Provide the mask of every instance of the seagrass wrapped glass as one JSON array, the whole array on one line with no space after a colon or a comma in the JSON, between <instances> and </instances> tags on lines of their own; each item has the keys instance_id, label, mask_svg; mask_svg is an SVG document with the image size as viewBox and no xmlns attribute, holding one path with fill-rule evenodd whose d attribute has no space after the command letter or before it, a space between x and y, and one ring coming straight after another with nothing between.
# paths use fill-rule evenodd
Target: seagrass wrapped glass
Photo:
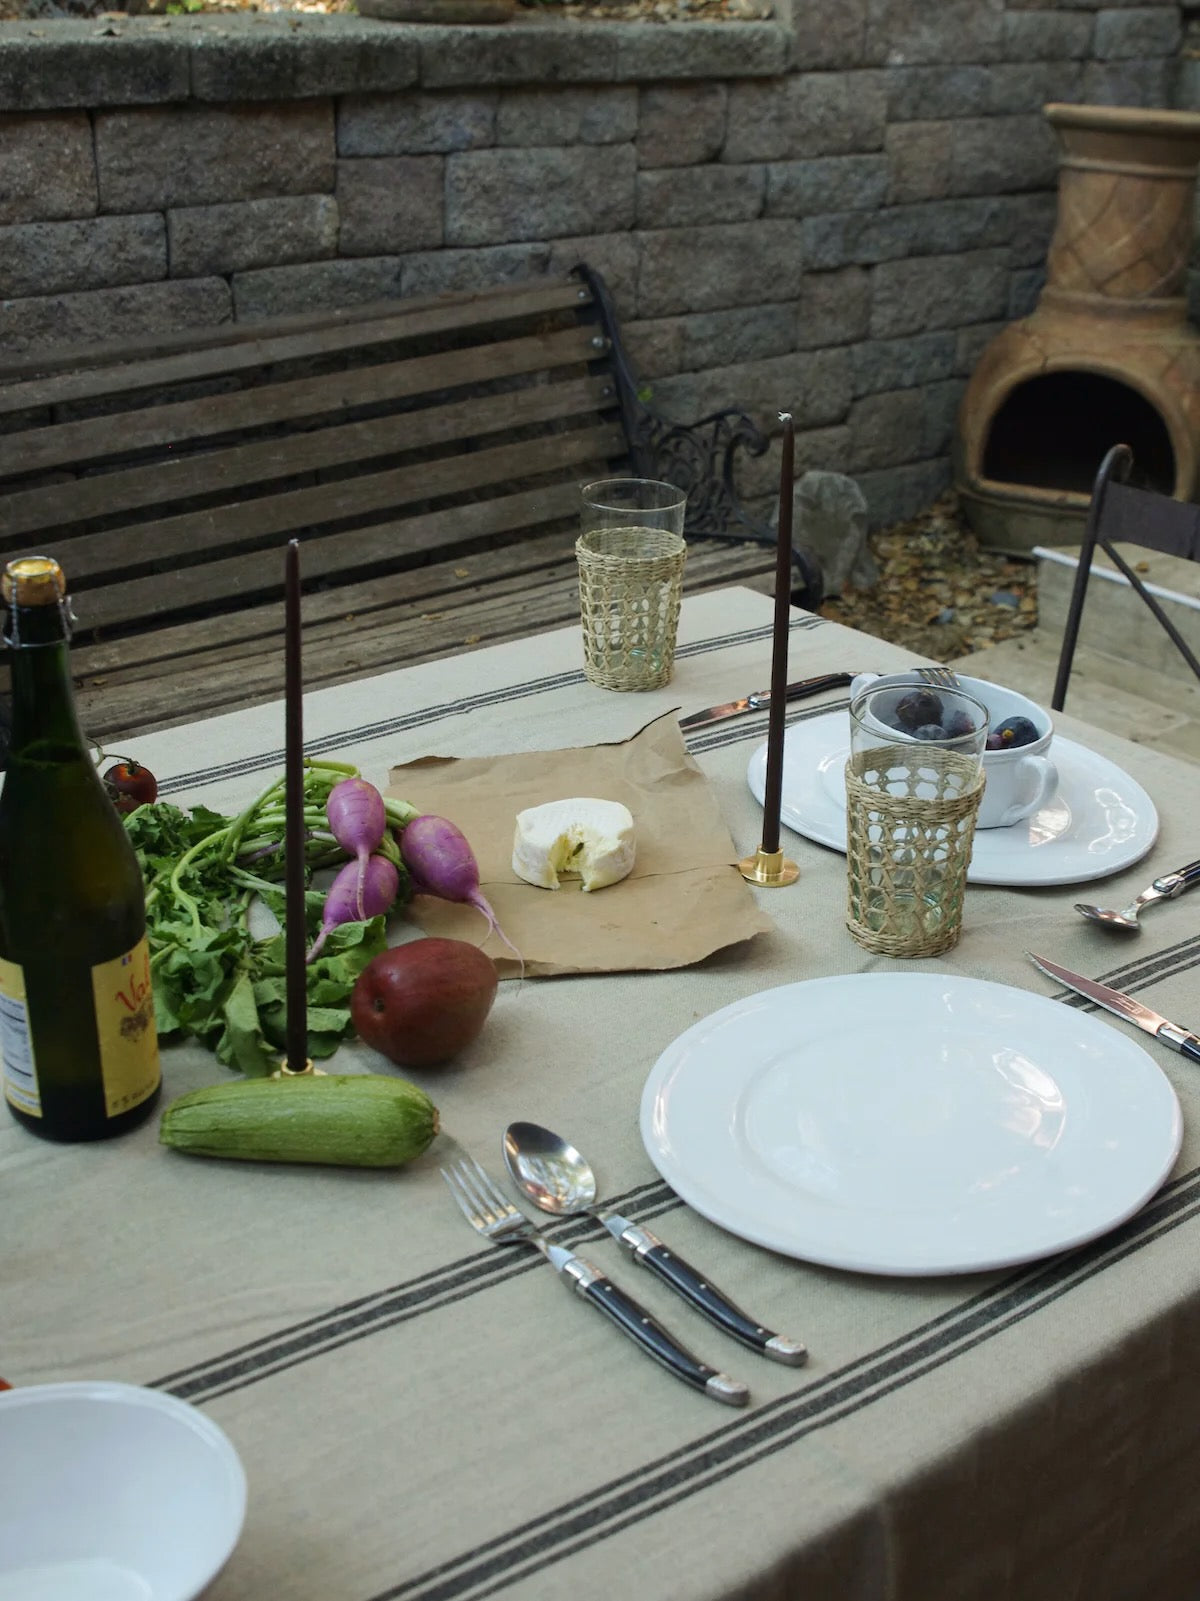
<instances>
[{"instance_id":1,"label":"seagrass wrapped glass","mask_svg":"<svg viewBox=\"0 0 1200 1601\"><path fill-rule=\"evenodd\" d=\"M581 532L576 542L585 674L590 682L612 690L648 690L666 685L672 677L686 552L683 530L686 494L670 484L642 479L609 479L582 486Z\"/></svg>"},{"instance_id":2,"label":"seagrass wrapped glass","mask_svg":"<svg viewBox=\"0 0 1200 1601\"><path fill-rule=\"evenodd\" d=\"M984 778L981 760L989 726L985 707L965 691L937 688L915 681L865 689L850 703L851 747L845 770L848 886L847 926L858 943L872 952L895 957L927 957L949 950L960 938L967 875Z\"/></svg>"}]
</instances>

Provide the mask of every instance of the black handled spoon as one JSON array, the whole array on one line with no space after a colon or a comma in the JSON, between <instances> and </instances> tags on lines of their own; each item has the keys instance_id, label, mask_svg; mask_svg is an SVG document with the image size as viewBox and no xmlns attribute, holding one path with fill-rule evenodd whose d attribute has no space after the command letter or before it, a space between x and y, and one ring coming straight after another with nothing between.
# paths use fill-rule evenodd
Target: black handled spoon
<instances>
[{"instance_id":1,"label":"black handled spoon","mask_svg":"<svg viewBox=\"0 0 1200 1601\"><path fill-rule=\"evenodd\" d=\"M581 1154L561 1137L534 1123L520 1121L510 1124L503 1137L502 1154L510 1175L523 1194L541 1210L556 1215L588 1214L596 1218L630 1253L635 1263L649 1269L718 1327L752 1349L778 1362L798 1367L808 1359L806 1347L755 1322L699 1272L665 1246L655 1235L623 1216L596 1206L597 1184L593 1170Z\"/></svg>"},{"instance_id":2,"label":"black handled spoon","mask_svg":"<svg viewBox=\"0 0 1200 1601\"><path fill-rule=\"evenodd\" d=\"M1138 915L1143 909L1160 901L1175 898L1200 881L1200 860L1195 860L1176 871L1159 877L1128 906L1121 910L1112 910L1085 903L1075 903L1075 909L1091 921L1127 932L1135 932L1139 930Z\"/></svg>"}]
</instances>

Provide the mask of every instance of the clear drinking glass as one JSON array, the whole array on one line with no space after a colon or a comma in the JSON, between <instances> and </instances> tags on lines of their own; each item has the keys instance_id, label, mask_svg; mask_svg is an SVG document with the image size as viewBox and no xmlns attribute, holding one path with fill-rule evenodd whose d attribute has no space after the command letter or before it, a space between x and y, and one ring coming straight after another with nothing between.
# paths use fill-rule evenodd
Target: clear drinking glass
<instances>
[{"instance_id":1,"label":"clear drinking glass","mask_svg":"<svg viewBox=\"0 0 1200 1601\"><path fill-rule=\"evenodd\" d=\"M581 532L575 546L579 571L585 673L590 682L614 690L643 690L664 686L672 677L686 548L683 533L687 494L671 484L653 480L627 478L600 480L581 486Z\"/></svg>"},{"instance_id":2,"label":"clear drinking glass","mask_svg":"<svg viewBox=\"0 0 1200 1601\"><path fill-rule=\"evenodd\" d=\"M967 874L984 780L982 759L988 728L988 713L980 701L963 690L937 688L917 679L866 688L850 702L851 747L846 766L848 900L847 925L857 942L873 952L900 957L935 955L952 947L960 936Z\"/></svg>"},{"instance_id":3,"label":"clear drinking glass","mask_svg":"<svg viewBox=\"0 0 1200 1601\"><path fill-rule=\"evenodd\" d=\"M611 478L584 484L581 490L582 504L581 527L584 534L599 529L658 529L679 536L683 536L687 499L686 492L667 482L637 478Z\"/></svg>"}]
</instances>

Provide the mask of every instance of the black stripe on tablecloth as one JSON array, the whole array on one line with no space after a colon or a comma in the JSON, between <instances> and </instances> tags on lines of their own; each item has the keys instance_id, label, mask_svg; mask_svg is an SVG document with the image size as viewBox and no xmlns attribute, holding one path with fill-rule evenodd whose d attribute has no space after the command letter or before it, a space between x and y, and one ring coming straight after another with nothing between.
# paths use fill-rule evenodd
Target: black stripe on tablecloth
<instances>
[{"instance_id":1,"label":"black stripe on tablecloth","mask_svg":"<svg viewBox=\"0 0 1200 1601\"><path fill-rule=\"evenodd\" d=\"M693 755L703 754L745 741L755 740L761 742L767 738L769 714L765 712L756 716L738 716L690 734L686 741L688 749ZM848 711L849 699L843 696L816 702L810 706L802 705L788 708L785 719L787 727L834 712Z\"/></svg>"},{"instance_id":2,"label":"black stripe on tablecloth","mask_svg":"<svg viewBox=\"0 0 1200 1601\"><path fill-rule=\"evenodd\" d=\"M1091 1245L1015 1273L916 1328L814 1382L625 1475L597 1487L488 1542L374 1596L370 1601L479 1601L757 1463L811 1433L869 1405L1029 1317L1079 1283L1085 1282L1200 1214L1200 1168L1173 1181L1128 1222ZM491 1250L448 1264L405 1285L357 1301L159 1382L162 1387L195 1400L212 1399L366 1337L393 1324L477 1294L541 1263L535 1257ZM1157 953L1125 963L1103 976L1132 993L1197 964L1200 939L1190 939ZM653 1182L618 1198L621 1209L645 1218L681 1204L667 1186ZM574 1221L556 1227L565 1240L596 1225ZM1073 991L1061 996L1074 1005Z\"/></svg>"},{"instance_id":3,"label":"black stripe on tablecloth","mask_svg":"<svg viewBox=\"0 0 1200 1601\"><path fill-rule=\"evenodd\" d=\"M1200 958L1200 936L1195 936L1148 956L1129 962L1105 975L1101 981L1128 994L1194 966ZM1073 990L1062 988L1053 997L1077 1009L1092 1012L1104 1012L1104 1008Z\"/></svg>"},{"instance_id":4,"label":"black stripe on tablecloth","mask_svg":"<svg viewBox=\"0 0 1200 1601\"><path fill-rule=\"evenodd\" d=\"M539 1256L490 1249L481 1255L478 1250L403 1282L337 1306L156 1380L152 1386L194 1402L205 1402L260 1381L304 1361L314 1359L490 1285L543 1265ZM645 1224L683 1204L673 1190L659 1178L634 1187L607 1200L608 1207ZM545 1225L547 1240L573 1248L609 1237L604 1227L590 1218L570 1218Z\"/></svg>"},{"instance_id":5,"label":"black stripe on tablecloth","mask_svg":"<svg viewBox=\"0 0 1200 1601\"><path fill-rule=\"evenodd\" d=\"M516 1256L488 1271L488 1260L471 1256L412 1281L383 1290L159 1380L158 1386L190 1400L209 1400L406 1319L464 1293L462 1274L485 1280L529 1270L538 1263ZM306 746L309 755L442 720L448 716L519 700L584 680L583 672L576 670L541 677L344 731ZM161 785L163 793L202 786L279 763L283 753L268 751L231 763L177 776ZM660 1180L612 1199L611 1205L645 1223L682 1203ZM694 657L730 647L770 639L773 627L765 625L697 641L679 648L678 657ZM549 1237L566 1244L604 1237L603 1229L588 1220L570 1220L547 1229ZM805 632L824 625L824 619L806 614L791 621L790 632Z\"/></svg>"},{"instance_id":6,"label":"black stripe on tablecloth","mask_svg":"<svg viewBox=\"0 0 1200 1601\"><path fill-rule=\"evenodd\" d=\"M416 1277L333 1308L157 1380L154 1385L187 1400L203 1403L266 1379L289 1368L307 1362L541 1266L538 1256L489 1249L469 1254ZM1200 962L1200 938L1192 938L1104 974L1104 979L1133 994ZM659 1179L632 1188L608 1201L611 1208L646 1224L683 1205L673 1190ZM547 1225L547 1238L573 1248L606 1235L592 1219L569 1219ZM1069 1004L1092 1005L1064 989L1055 997ZM1199 1168L1159 1194L1169 1194L1200 1174Z\"/></svg>"},{"instance_id":7,"label":"black stripe on tablecloth","mask_svg":"<svg viewBox=\"0 0 1200 1601\"><path fill-rule=\"evenodd\" d=\"M574 669L483 691L388 718L345 729L305 742L304 751L310 757L330 755L351 745L385 737L505 703L526 699L586 681L582 669ZM226 763L178 774L160 782L159 793L164 797L187 790L205 787L235 777L282 766L285 753L281 747L260 752ZM771 624L692 642L677 649L677 661L771 638ZM789 633L807 632L825 625L827 619L807 614L790 621Z\"/></svg>"},{"instance_id":8,"label":"black stripe on tablecloth","mask_svg":"<svg viewBox=\"0 0 1200 1601\"><path fill-rule=\"evenodd\" d=\"M1018 1274L798 1392L766 1404L736 1423L726 1424L660 1458L593 1489L435 1567L370 1597L377 1601L479 1601L671 1507L785 1449L812 1432L857 1412L1005 1331L1123 1259L1200 1214L1200 1173L1199 1169L1163 1192L1134 1218L1097 1243Z\"/></svg>"},{"instance_id":9,"label":"black stripe on tablecloth","mask_svg":"<svg viewBox=\"0 0 1200 1601\"><path fill-rule=\"evenodd\" d=\"M752 1466L814 1431L864 1408L996 1336L1200 1214L1200 1168L1169 1183L1130 1220L1088 1246L1024 1270L798 1392L761 1407L743 1421L721 1427L653 1462L648 1463L455 1558L371 1597L369 1601L480 1601ZM1104 976L1130 993L1197 965L1200 939L1189 939L1149 956L1132 961ZM1070 1005L1082 999L1064 990L1059 995Z\"/></svg>"},{"instance_id":10,"label":"black stripe on tablecloth","mask_svg":"<svg viewBox=\"0 0 1200 1601\"><path fill-rule=\"evenodd\" d=\"M628 1473L372 1597L370 1601L480 1601L783 1450L810 1432L851 1414L996 1336L1200 1213L1200 1168L1166 1186L1136 1217L1091 1245L1016 1273L908 1333L794 1392ZM540 1265L538 1259L492 1250L455 1261L409 1282L358 1300L160 1381L160 1387L201 1402L246 1386L407 1319L485 1290L495 1283ZM580 679L579 673L546 678L455 704L340 733L321 749L378 737L467 710L538 694ZM1114 970L1106 979L1130 993L1197 965L1200 940L1192 940ZM692 750L707 750L762 736L765 726L734 718L688 741ZM621 1208L644 1220L681 1204L665 1185L651 1183L621 1199ZM189 787L276 764L282 753L269 752L244 762L183 777L172 787ZM596 1230L596 1224L574 1220L558 1227L565 1244ZM770 634L765 629L692 646L691 653ZM823 714L844 701L796 710L789 723ZM1092 1005L1069 991L1057 997L1082 1008ZM815 626L820 619L802 619L799 626Z\"/></svg>"}]
</instances>

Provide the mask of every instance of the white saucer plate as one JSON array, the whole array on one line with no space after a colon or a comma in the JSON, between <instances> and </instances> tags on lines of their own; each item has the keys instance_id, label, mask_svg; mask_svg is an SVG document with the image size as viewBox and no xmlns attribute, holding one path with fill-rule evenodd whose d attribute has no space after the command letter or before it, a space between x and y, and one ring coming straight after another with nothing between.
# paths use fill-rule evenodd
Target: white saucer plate
<instances>
[{"instance_id":1,"label":"white saucer plate","mask_svg":"<svg viewBox=\"0 0 1200 1601\"><path fill-rule=\"evenodd\" d=\"M1175 1162L1183 1130L1179 1104L1170 1082L1141 1046L1106 1023L1062 1003L993 982L918 971L831 977L799 982L748 996L698 1022L671 1043L650 1072L641 1101L641 1133L648 1154L665 1181L696 1211L733 1234L787 1255L837 1268L887 1275L955 1274L1014 1266L1091 1241L1130 1217L1159 1189Z\"/></svg>"},{"instance_id":2,"label":"white saucer plate","mask_svg":"<svg viewBox=\"0 0 1200 1601\"><path fill-rule=\"evenodd\" d=\"M968 880L973 883L1016 886L1060 885L1091 881L1120 871L1144 857L1155 844L1159 823L1156 807L1147 792L1114 762L1058 734L1050 751L1060 776L1057 792L1038 812L1009 828L976 829ZM844 852L846 846L844 767L850 746L846 712L834 711L793 724L785 733L780 820L799 834ZM761 804L765 790L766 743L751 756L746 780L752 793Z\"/></svg>"}]
</instances>

